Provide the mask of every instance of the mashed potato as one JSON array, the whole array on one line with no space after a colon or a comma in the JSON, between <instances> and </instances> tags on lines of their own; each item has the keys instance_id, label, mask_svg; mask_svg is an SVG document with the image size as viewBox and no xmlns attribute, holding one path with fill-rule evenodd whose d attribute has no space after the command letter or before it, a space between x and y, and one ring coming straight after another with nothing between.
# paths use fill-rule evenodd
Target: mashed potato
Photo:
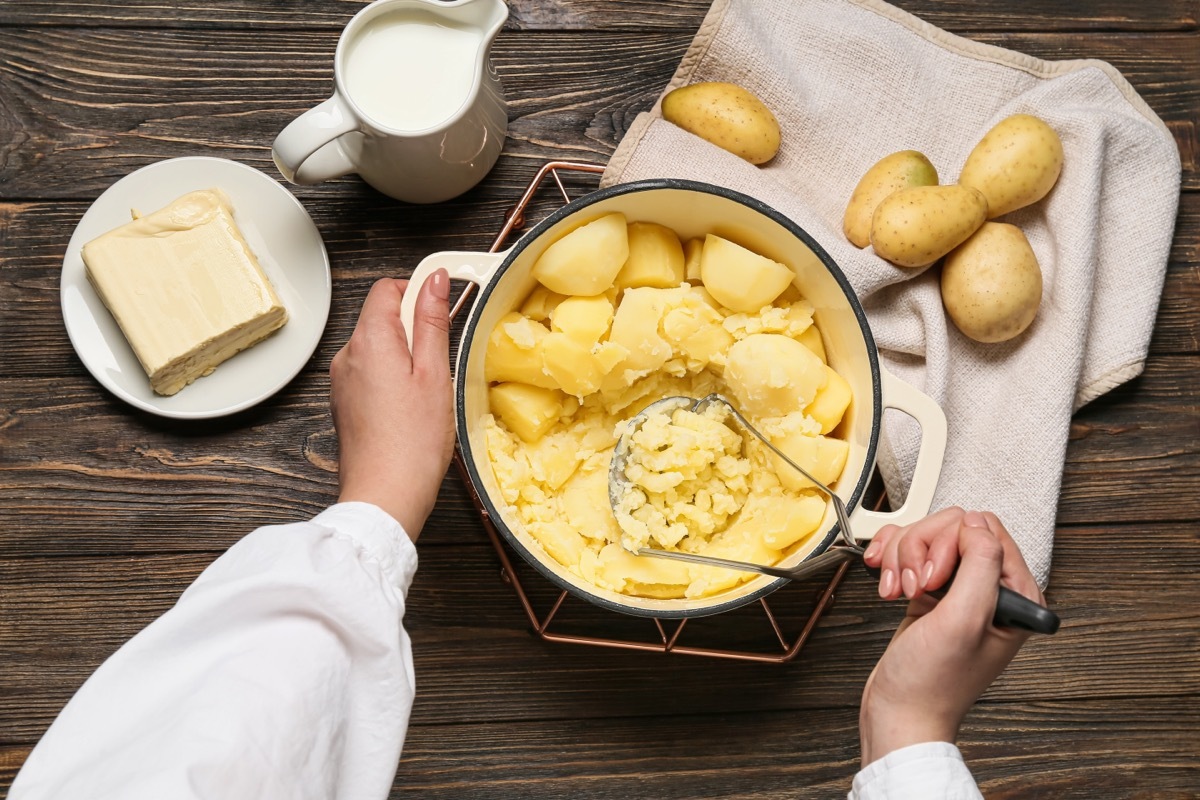
<instances>
[{"instance_id":1,"label":"mashed potato","mask_svg":"<svg viewBox=\"0 0 1200 800\"><path fill-rule=\"evenodd\" d=\"M586 581L616 592L659 598L697 597L722 591L752 577L750 573L634 556L625 547L608 495L608 469L621 427L650 403L668 396L702 397L717 391L732 397L753 424L787 454L827 484L836 481L845 464L849 445L832 435L851 400L848 384L825 364L824 348L812 321L812 306L790 287L754 313L735 312L717 302L702 286L683 281L664 288L663 274L679 274L675 248L661 245L665 229L654 229L655 247L634 246L633 253L665 252L672 262L660 269L645 263L621 273L620 287L587 297L561 295L542 285L491 331L485 361L491 411L483 420L489 457L506 518L519 523L549 556ZM761 444L724 424L727 410L715 404L700 414L688 411L653 417L639 430L629 476L641 487L623 501L626 545L672 549L770 565L816 530L825 514L826 498ZM705 265L706 274L721 275L725 241L709 235L718 242ZM556 259L570 255L576 267L587 260L570 252L572 233L556 242ZM735 268L748 268L741 252ZM737 284L724 276L724 291Z\"/></svg>"}]
</instances>

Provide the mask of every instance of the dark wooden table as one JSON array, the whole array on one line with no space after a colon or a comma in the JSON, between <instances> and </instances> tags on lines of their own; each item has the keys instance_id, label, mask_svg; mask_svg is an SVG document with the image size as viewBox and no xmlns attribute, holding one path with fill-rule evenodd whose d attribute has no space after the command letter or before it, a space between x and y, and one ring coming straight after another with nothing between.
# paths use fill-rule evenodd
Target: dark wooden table
<instances>
[{"instance_id":1,"label":"dark wooden table","mask_svg":"<svg viewBox=\"0 0 1200 800\"><path fill-rule=\"evenodd\" d=\"M361 301L376 277L405 275L421 256L439 249L486 249L509 206L542 162L556 157L604 162L637 112L648 108L671 75L707 9L705 0L510 0L512 15L493 52L510 99L510 135L496 170L475 191L447 204L418 208L390 201L353 178L294 191L317 221L332 258L335 295L328 330L305 372L270 401L228 419L184 425L137 412L108 394L86 372L67 341L59 308L59 273L67 239L91 200L123 174L162 158L201 154L235 159L275 176L268 145L288 120L328 95L333 50L341 27L361 3L336 0L217 0L201 3L6 0L0 7L0 793L76 687L118 646L168 608L203 567L254 526L308 518L335 498L336 445L327 406L329 360L350 334ZM950 31L1046 58L1104 58L1122 71L1174 131L1182 154L1184 188L1161 310L1145 375L1080 411L1067 456L1049 598L1066 622L1058 637L1033 640L969 716L960 738L966 757L989 797L1185 798L1200 792L1200 525L1200 312L1200 39L1197 0L899 0L898 5ZM857 705L862 685L902 612L877 600L865 575L853 571L803 654L791 665L759 665L546 643L532 636L457 475L451 474L421 544L422 564L408 603L420 690L393 795L454 798L545 797L832 797L845 793L858 762ZM761 618L731 616L711 622L715 637L770 637ZM607 633L628 630L626 619L593 615L577 602L562 612ZM817 585L787 590L806 603Z\"/></svg>"}]
</instances>

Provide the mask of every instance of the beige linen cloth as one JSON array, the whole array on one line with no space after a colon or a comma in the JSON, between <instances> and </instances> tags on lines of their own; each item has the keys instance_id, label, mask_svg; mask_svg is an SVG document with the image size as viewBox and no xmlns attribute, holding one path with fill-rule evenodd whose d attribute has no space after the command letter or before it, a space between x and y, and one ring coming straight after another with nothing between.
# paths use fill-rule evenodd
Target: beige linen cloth
<instances>
[{"instance_id":1,"label":"beige linen cloth","mask_svg":"<svg viewBox=\"0 0 1200 800\"><path fill-rule=\"evenodd\" d=\"M756 167L662 120L659 107L638 117L615 153L603 178L606 185L653 177L688 178L728 187L759 199L791 218L815 238L847 274L866 310L885 367L939 401L949 420L949 442L934 505L994 510L1009 527L1040 584L1047 584L1070 417L1082 405L1141 373L1164 279L1178 199L1180 168L1178 151L1166 127L1114 68L1096 60L1048 62L952 35L878 0L716 0L668 88L712 80L736 82L755 92L776 115L783 131L781 152L764 167ZM882 156L904 149L919 149L933 161L943 183L955 182L966 155L993 124L1014 113L1031 113L1047 121L1063 139L1065 162L1058 184L1044 201L1001 218L1023 229L1043 269L1044 287L1039 315L1029 330L1010 343L985 345L967 340L946 318L940 300L937 269L904 270L848 243L840 230L845 204L861 175ZM891 497L904 497L916 456L919 429L906 415L886 412L878 463Z\"/></svg>"}]
</instances>

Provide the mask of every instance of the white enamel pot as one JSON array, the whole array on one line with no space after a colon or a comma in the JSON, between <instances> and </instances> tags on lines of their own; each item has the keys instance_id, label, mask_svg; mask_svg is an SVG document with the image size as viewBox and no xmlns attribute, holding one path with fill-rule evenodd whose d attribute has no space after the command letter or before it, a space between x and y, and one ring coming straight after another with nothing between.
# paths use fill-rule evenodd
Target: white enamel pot
<instances>
[{"instance_id":1,"label":"white enamel pot","mask_svg":"<svg viewBox=\"0 0 1200 800\"><path fill-rule=\"evenodd\" d=\"M509 250L497 253L443 252L426 257L416 268L402 306L402 322L410 335L417 289L440 267L453 279L469 281L479 286L458 350L454 386L457 442L467 476L485 511L505 541L544 576L567 591L608 609L644 617L677 618L717 614L755 601L788 582L762 575L716 595L693 599L655 599L630 596L602 589L582 579L552 558L505 507L488 459L482 420L489 410L483 365L488 337L500 317L518 307L536 284L530 270L547 246L579 226L611 212L622 212L628 220L656 222L675 230L684 240L710 233L721 235L792 268L797 273L796 286L815 308L814 318L822 334L830 365L849 381L854 399L838 432L850 442L849 457L842 476L834 487L849 509L853 539L868 540L886 524L907 525L928 513L940 473L946 442L946 419L940 407L930 398L882 369L867 319L847 279L827 253L799 226L758 200L723 188L690 181L657 178L601 189L568 204L525 233ZM911 487L902 507L884 514L860 506L874 467L884 408L894 408L915 418L922 429L921 443ZM780 564L792 567L838 546L841 534L831 506L819 531L790 550Z\"/></svg>"}]
</instances>

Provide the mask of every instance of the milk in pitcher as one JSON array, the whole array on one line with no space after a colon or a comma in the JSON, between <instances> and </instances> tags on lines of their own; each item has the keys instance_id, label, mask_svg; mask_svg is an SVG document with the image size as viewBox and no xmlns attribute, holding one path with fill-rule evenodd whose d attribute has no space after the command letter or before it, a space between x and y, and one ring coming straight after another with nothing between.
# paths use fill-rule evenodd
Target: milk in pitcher
<instances>
[{"instance_id":1,"label":"milk in pitcher","mask_svg":"<svg viewBox=\"0 0 1200 800\"><path fill-rule=\"evenodd\" d=\"M452 117L463 105L471 90L477 66L477 52L482 42L481 31L456 25L427 12L415 10L399 10L382 15L363 28L347 53L345 83L347 93L363 113L382 126L396 130L417 131L433 127Z\"/></svg>"}]
</instances>

